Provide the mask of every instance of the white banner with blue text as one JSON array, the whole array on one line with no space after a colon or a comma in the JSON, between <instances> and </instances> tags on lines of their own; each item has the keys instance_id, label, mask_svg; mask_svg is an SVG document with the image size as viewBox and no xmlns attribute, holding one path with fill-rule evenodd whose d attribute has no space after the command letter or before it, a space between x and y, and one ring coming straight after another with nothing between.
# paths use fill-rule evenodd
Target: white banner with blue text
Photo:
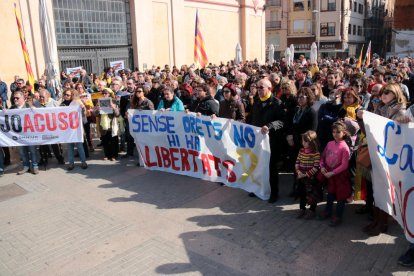
<instances>
[{"instance_id":1,"label":"white banner with blue text","mask_svg":"<svg viewBox=\"0 0 414 276\"><path fill-rule=\"evenodd\" d=\"M395 218L404 230L407 240L414 243L414 184L413 180L414 174L413 154L414 142L414 123L400 124L396 122L369 112L364 112L363 118L365 126L372 167L372 176L375 202L376 206L380 208Z\"/></svg>"},{"instance_id":2,"label":"white banner with blue text","mask_svg":"<svg viewBox=\"0 0 414 276\"><path fill-rule=\"evenodd\" d=\"M147 169L164 171L203 179L215 182L220 182L230 187L240 188L249 192L253 192L260 198L266 200L270 196L269 173L270 150L269 137L260 132L260 128L230 120L219 118L212 119L206 116L198 116L193 113L176 112L142 111L129 109L128 113L130 133L134 139L141 156Z\"/></svg>"}]
</instances>

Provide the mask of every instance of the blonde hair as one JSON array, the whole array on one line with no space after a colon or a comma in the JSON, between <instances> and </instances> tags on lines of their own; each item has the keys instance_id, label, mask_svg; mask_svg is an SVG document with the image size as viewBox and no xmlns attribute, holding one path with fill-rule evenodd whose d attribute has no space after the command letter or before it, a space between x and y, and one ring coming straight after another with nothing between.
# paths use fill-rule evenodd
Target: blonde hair
<instances>
[{"instance_id":1,"label":"blonde hair","mask_svg":"<svg viewBox=\"0 0 414 276\"><path fill-rule=\"evenodd\" d=\"M399 84L395 83L389 83L385 85L384 85L381 90L380 93L381 96L383 92L387 90L392 92L395 96L397 103L401 104L405 104L406 103L406 99L403 93Z\"/></svg>"},{"instance_id":2,"label":"blonde hair","mask_svg":"<svg viewBox=\"0 0 414 276\"><path fill-rule=\"evenodd\" d=\"M287 87L290 92L290 94L296 96L297 94L297 90L295 85L293 81L289 80L286 80L281 83L281 88L286 87Z\"/></svg>"}]
</instances>

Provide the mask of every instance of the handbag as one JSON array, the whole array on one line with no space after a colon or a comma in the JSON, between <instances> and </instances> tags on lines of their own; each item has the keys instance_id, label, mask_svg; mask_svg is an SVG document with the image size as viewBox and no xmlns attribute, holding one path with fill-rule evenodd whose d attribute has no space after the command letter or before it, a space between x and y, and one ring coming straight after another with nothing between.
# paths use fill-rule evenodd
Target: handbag
<instances>
[{"instance_id":1,"label":"handbag","mask_svg":"<svg viewBox=\"0 0 414 276\"><path fill-rule=\"evenodd\" d=\"M368 169L371 168L371 161L369 153L368 146L366 145L360 145L358 148L357 153L357 157L356 162L361 166Z\"/></svg>"}]
</instances>

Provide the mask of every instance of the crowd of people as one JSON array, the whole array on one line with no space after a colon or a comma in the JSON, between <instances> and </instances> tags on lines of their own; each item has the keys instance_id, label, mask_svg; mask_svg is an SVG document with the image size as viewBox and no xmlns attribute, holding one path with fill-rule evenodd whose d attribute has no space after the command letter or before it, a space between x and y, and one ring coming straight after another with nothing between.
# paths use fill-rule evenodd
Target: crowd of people
<instances>
[{"instance_id":1,"label":"crowd of people","mask_svg":"<svg viewBox=\"0 0 414 276\"><path fill-rule=\"evenodd\" d=\"M127 109L148 110L159 110L165 112L192 112L202 115L230 119L260 127L263 135L269 135L271 153L269 167L271 193L269 203L277 202L279 195L279 170L293 172L295 177L290 195L300 201L297 219L330 219L330 225L336 227L342 223L345 205L355 199L365 201L365 205L356 210L356 214L368 214L373 221L363 229L371 237L387 231L389 215L375 206L371 178L372 168L364 163L362 151L367 145L363 120L363 111L369 111L401 123L414 122L414 106L409 104L414 100L414 58L375 58L369 66L360 68L352 57L344 60L328 58L313 63L302 55L292 64L288 65L284 59L272 63L260 64L256 61L247 61L241 64L229 63L209 66L200 70L192 66L154 67L144 71L124 69L117 72L108 67L102 75L89 74L83 69L78 76L61 72L62 94L46 86L46 78L41 78L33 88L17 75L9 86L0 80L0 103L2 110L9 107L8 94L10 94L10 108L36 108L80 105L82 112L85 138L83 143L67 144L68 171L75 168L74 157L79 156L82 170L89 168L86 162L90 152L102 145L105 160L112 162L121 157L138 156L134 141L129 132ZM61 145L33 146L18 147L23 168L16 174L39 173L39 166L47 164L52 152L59 164L65 164ZM10 164L10 153L7 147L0 149L0 174L4 174L4 166ZM414 246L412 243L409 250L400 258L399 263L408 266L414 265ZM108 114L102 113L99 98L110 98L112 112ZM323 200L326 193L326 206L316 215L317 204ZM93 134L100 138L99 146L93 144ZM336 209L332 206L336 200Z\"/></svg>"}]
</instances>

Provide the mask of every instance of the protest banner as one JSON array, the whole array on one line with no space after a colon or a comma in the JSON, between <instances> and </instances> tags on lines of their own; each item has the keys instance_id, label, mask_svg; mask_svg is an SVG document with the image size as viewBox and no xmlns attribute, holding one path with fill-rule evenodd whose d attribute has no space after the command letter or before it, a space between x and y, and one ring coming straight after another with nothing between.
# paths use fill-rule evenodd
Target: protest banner
<instances>
[{"instance_id":1,"label":"protest banner","mask_svg":"<svg viewBox=\"0 0 414 276\"><path fill-rule=\"evenodd\" d=\"M198 116L193 113L149 111L128 110L130 132L135 141L146 168L152 170L159 170L203 179L215 182L220 182L230 187L235 187L254 193L260 198L266 200L270 195L269 172L270 148L268 135L264 135L260 132L260 128L230 120L219 118L212 119L206 116Z\"/></svg>"},{"instance_id":2,"label":"protest banner","mask_svg":"<svg viewBox=\"0 0 414 276\"><path fill-rule=\"evenodd\" d=\"M78 66L80 67L68 68L66 68L66 74L72 74L76 77L80 77L80 71L82 68L82 66Z\"/></svg>"},{"instance_id":3,"label":"protest banner","mask_svg":"<svg viewBox=\"0 0 414 276\"><path fill-rule=\"evenodd\" d=\"M110 67L112 67L115 72L119 72L117 71L125 69L124 61L122 60L118 60L120 61L114 61L110 62Z\"/></svg>"},{"instance_id":4,"label":"protest banner","mask_svg":"<svg viewBox=\"0 0 414 276\"><path fill-rule=\"evenodd\" d=\"M82 119L79 106L70 106L68 107L38 108L12 109L0 111L0 146L4 147L17 146L42 145L50 144L83 142L83 132Z\"/></svg>"},{"instance_id":5,"label":"protest banner","mask_svg":"<svg viewBox=\"0 0 414 276\"><path fill-rule=\"evenodd\" d=\"M414 242L414 183L412 179L414 175L413 153L414 143L414 124L400 124L396 122L369 112L364 112L363 118L365 126L372 167L372 175L375 203L375 205L394 217L403 228L407 239L411 242Z\"/></svg>"}]
</instances>

